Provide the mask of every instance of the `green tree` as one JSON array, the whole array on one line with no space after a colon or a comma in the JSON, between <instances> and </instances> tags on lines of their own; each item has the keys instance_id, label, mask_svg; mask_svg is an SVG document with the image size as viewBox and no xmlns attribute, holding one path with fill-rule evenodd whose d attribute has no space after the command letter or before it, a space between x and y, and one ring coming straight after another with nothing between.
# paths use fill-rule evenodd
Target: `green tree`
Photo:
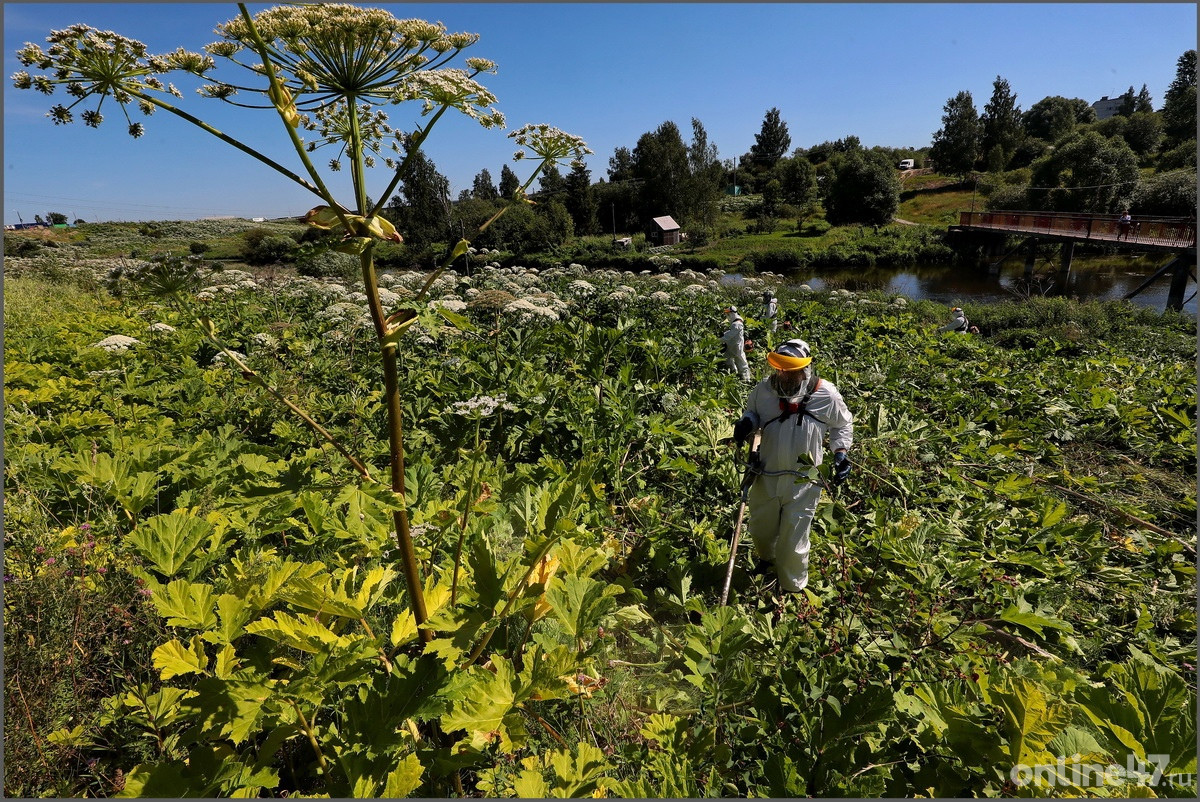
<instances>
[{"instance_id":1,"label":"green tree","mask_svg":"<svg viewBox=\"0 0 1200 802\"><path fill-rule=\"evenodd\" d=\"M619 182L634 179L634 156L628 148L622 146L615 148L613 156L609 158L608 175L610 182Z\"/></svg>"},{"instance_id":2,"label":"green tree","mask_svg":"<svg viewBox=\"0 0 1200 802\"><path fill-rule=\"evenodd\" d=\"M1094 110L1082 99L1071 99L1061 96L1048 96L1034 104L1022 116L1024 131L1027 136L1044 140L1052 144L1074 131L1076 126L1094 121L1095 117Z\"/></svg>"},{"instance_id":3,"label":"green tree","mask_svg":"<svg viewBox=\"0 0 1200 802\"><path fill-rule=\"evenodd\" d=\"M1136 98L1135 105L1135 113L1148 113L1154 111L1151 93L1150 93L1146 84L1144 83Z\"/></svg>"},{"instance_id":4,"label":"green tree","mask_svg":"<svg viewBox=\"0 0 1200 802\"><path fill-rule=\"evenodd\" d=\"M1066 212L1113 213L1128 205L1139 178L1136 156L1123 139L1107 139L1095 130L1080 131L1062 142L1052 151L1031 166L1031 185L1030 202L1034 208Z\"/></svg>"},{"instance_id":5,"label":"green tree","mask_svg":"<svg viewBox=\"0 0 1200 802\"><path fill-rule=\"evenodd\" d=\"M557 197L561 203L562 197L562 193L566 192L566 183L564 178L556 167L552 167L544 170L539 181L539 185L538 196L545 198Z\"/></svg>"},{"instance_id":6,"label":"green tree","mask_svg":"<svg viewBox=\"0 0 1200 802\"><path fill-rule=\"evenodd\" d=\"M779 108L772 107L766 113L759 132L755 137L755 144L751 146L749 153L752 162L757 166L761 166L764 170L772 168L776 163L786 152L791 143L791 139L786 122L782 122Z\"/></svg>"},{"instance_id":7,"label":"green tree","mask_svg":"<svg viewBox=\"0 0 1200 802\"><path fill-rule=\"evenodd\" d=\"M1157 160L1157 170L1166 171L1197 166L1197 140L1193 138L1182 142L1174 147L1162 151Z\"/></svg>"},{"instance_id":8,"label":"green tree","mask_svg":"<svg viewBox=\"0 0 1200 802\"><path fill-rule=\"evenodd\" d=\"M58 212L47 212L47 222L51 225L57 225L66 224L68 221L68 217L66 214Z\"/></svg>"},{"instance_id":9,"label":"green tree","mask_svg":"<svg viewBox=\"0 0 1200 802\"><path fill-rule=\"evenodd\" d=\"M649 227L652 218L667 215L674 217L681 225L685 222L684 213L689 205L686 196L690 178L687 149L676 124L667 120L655 130L642 135L632 153L634 178L640 180L638 217L640 226Z\"/></svg>"},{"instance_id":10,"label":"green tree","mask_svg":"<svg viewBox=\"0 0 1200 802\"><path fill-rule=\"evenodd\" d=\"M1005 170L1023 136L1022 114L1008 81L997 75L993 85L993 92L980 117L981 129L981 151L990 161L994 161L998 166L988 165L989 170Z\"/></svg>"},{"instance_id":11,"label":"green tree","mask_svg":"<svg viewBox=\"0 0 1200 802\"><path fill-rule=\"evenodd\" d=\"M834 171L825 194L826 219L833 225L859 224L884 225L892 221L900 201L900 182L894 165L882 154L859 150L843 155L832 164Z\"/></svg>"},{"instance_id":12,"label":"green tree","mask_svg":"<svg viewBox=\"0 0 1200 802\"><path fill-rule=\"evenodd\" d=\"M687 150L689 177L686 196L688 202L684 212L685 219L692 227L707 231L714 227L718 213L718 206L724 181L724 168L718 157L718 150L715 144L710 143L705 129L700 120L692 118L692 139Z\"/></svg>"},{"instance_id":13,"label":"green tree","mask_svg":"<svg viewBox=\"0 0 1200 802\"><path fill-rule=\"evenodd\" d=\"M403 236L410 248L419 251L427 249L436 243L446 241L450 235L450 181L439 172L431 159L421 149L408 150L406 161L407 166L399 194L393 197L387 209L389 216Z\"/></svg>"},{"instance_id":14,"label":"green tree","mask_svg":"<svg viewBox=\"0 0 1200 802\"><path fill-rule=\"evenodd\" d=\"M501 169L498 191L499 195L502 199L508 200L512 198L514 192L520 187L520 181L517 175L505 164Z\"/></svg>"},{"instance_id":15,"label":"green tree","mask_svg":"<svg viewBox=\"0 0 1200 802\"><path fill-rule=\"evenodd\" d=\"M453 205L447 230L452 233L458 233L477 230L500 209L504 207L504 203L498 200L483 200L471 196L457 202ZM472 244L478 247L496 247L492 238L495 227L493 224L473 239ZM510 215L511 210L501 218L505 219Z\"/></svg>"},{"instance_id":16,"label":"green tree","mask_svg":"<svg viewBox=\"0 0 1200 802\"><path fill-rule=\"evenodd\" d=\"M783 194L781 182L777 178L772 178L763 186L762 198L760 210L760 216L767 218L774 218L778 216Z\"/></svg>"},{"instance_id":17,"label":"green tree","mask_svg":"<svg viewBox=\"0 0 1200 802\"><path fill-rule=\"evenodd\" d=\"M816 171L812 163L805 156L794 156L780 161L776 171L779 177L784 202L796 206L803 206L812 202L816 196Z\"/></svg>"},{"instance_id":18,"label":"green tree","mask_svg":"<svg viewBox=\"0 0 1200 802\"><path fill-rule=\"evenodd\" d=\"M1137 105L1137 96L1132 85L1120 96L1120 103L1117 108L1115 113L1119 116L1126 117L1130 116L1135 112Z\"/></svg>"},{"instance_id":19,"label":"green tree","mask_svg":"<svg viewBox=\"0 0 1200 802\"><path fill-rule=\"evenodd\" d=\"M598 221L602 230L615 236L619 233L627 233L635 231L638 227L637 218L637 190L633 180L620 182L605 182L601 179L593 188L598 208Z\"/></svg>"},{"instance_id":20,"label":"green tree","mask_svg":"<svg viewBox=\"0 0 1200 802\"><path fill-rule=\"evenodd\" d=\"M1122 137L1137 156L1144 160L1156 152L1163 138L1163 129L1161 116L1153 112L1136 112L1127 118Z\"/></svg>"},{"instance_id":21,"label":"green tree","mask_svg":"<svg viewBox=\"0 0 1200 802\"><path fill-rule=\"evenodd\" d=\"M950 175L965 176L973 170L980 155L981 128L978 114L969 91L962 91L945 103L941 129L934 134L930 154L939 172Z\"/></svg>"},{"instance_id":22,"label":"green tree","mask_svg":"<svg viewBox=\"0 0 1200 802\"><path fill-rule=\"evenodd\" d=\"M598 232L597 213L598 207L595 195L591 185L590 172L583 161L572 163L572 168L565 180L565 195L563 202L573 222L573 230L576 235L590 235Z\"/></svg>"},{"instance_id":23,"label":"green tree","mask_svg":"<svg viewBox=\"0 0 1200 802\"><path fill-rule=\"evenodd\" d=\"M1135 190L1131 207L1135 214L1146 216L1164 216L1195 217L1197 213L1197 172L1194 168L1173 170L1153 175L1140 181Z\"/></svg>"},{"instance_id":24,"label":"green tree","mask_svg":"<svg viewBox=\"0 0 1200 802\"><path fill-rule=\"evenodd\" d=\"M1196 114L1196 80L1197 76L1196 61L1196 49L1190 49L1180 56L1177 62L1177 69L1175 77L1165 93L1162 111L1166 140L1163 147L1172 148L1184 141L1196 138L1197 123Z\"/></svg>"},{"instance_id":25,"label":"green tree","mask_svg":"<svg viewBox=\"0 0 1200 802\"><path fill-rule=\"evenodd\" d=\"M535 251L552 251L566 242L572 237L574 232L572 217L560 197L539 203L534 209L533 221L527 233L529 248Z\"/></svg>"},{"instance_id":26,"label":"green tree","mask_svg":"<svg viewBox=\"0 0 1200 802\"><path fill-rule=\"evenodd\" d=\"M472 197L481 200L489 201L498 199L500 195L493 181L489 171L485 167L474 177L471 193Z\"/></svg>"}]
</instances>

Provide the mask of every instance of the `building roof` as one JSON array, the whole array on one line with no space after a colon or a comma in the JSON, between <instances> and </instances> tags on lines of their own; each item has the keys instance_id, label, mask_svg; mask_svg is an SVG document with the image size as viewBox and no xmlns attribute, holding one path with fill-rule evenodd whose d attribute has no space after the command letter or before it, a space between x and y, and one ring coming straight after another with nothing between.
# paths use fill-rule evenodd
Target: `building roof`
<instances>
[{"instance_id":1,"label":"building roof","mask_svg":"<svg viewBox=\"0 0 1200 802\"><path fill-rule=\"evenodd\" d=\"M660 228L665 231L676 230L680 228L679 224L675 222L671 216L664 216L653 218L653 222Z\"/></svg>"}]
</instances>

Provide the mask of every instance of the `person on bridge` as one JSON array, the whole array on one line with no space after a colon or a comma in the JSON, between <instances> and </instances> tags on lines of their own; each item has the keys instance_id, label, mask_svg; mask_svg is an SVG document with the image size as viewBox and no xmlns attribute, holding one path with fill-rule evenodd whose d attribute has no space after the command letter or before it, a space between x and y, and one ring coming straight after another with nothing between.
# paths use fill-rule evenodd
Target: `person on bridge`
<instances>
[{"instance_id":1,"label":"person on bridge","mask_svg":"<svg viewBox=\"0 0 1200 802\"><path fill-rule=\"evenodd\" d=\"M792 593L802 592L808 583L810 529L823 484L808 477L808 466L822 464L827 434L834 462L830 485L835 488L849 477L852 465L847 453L853 443L853 416L835 385L816 376L809 345L801 339L788 339L767 354L767 361L775 372L755 385L749 394L743 415L734 425L733 437L736 446L748 441L756 430L761 430L756 476L748 494L749 529L758 559L773 563L782 591Z\"/></svg>"},{"instance_id":2,"label":"person on bridge","mask_svg":"<svg viewBox=\"0 0 1200 802\"><path fill-rule=\"evenodd\" d=\"M1122 214L1119 220L1118 240L1124 239L1128 241L1132 225L1132 219L1129 210L1123 210Z\"/></svg>"},{"instance_id":3,"label":"person on bridge","mask_svg":"<svg viewBox=\"0 0 1200 802\"><path fill-rule=\"evenodd\" d=\"M729 327L721 337L724 347L725 364L726 368L736 373L742 381L751 381L752 379L745 352L745 331L744 322L737 310L736 306L730 305L723 310L726 314Z\"/></svg>"},{"instance_id":4,"label":"person on bridge","mask_svg":"<svg viewBox=\"0 0 1200 802\"><path fill-rule=\"evenodd\" d=\"M952 331L960 333L965 333L978 334L980 329L970 324L963 311L960 307L955 306L950 309L951 316L949 322L938 329L939 332L943 332Z\"/></svg>"}]
</instances>

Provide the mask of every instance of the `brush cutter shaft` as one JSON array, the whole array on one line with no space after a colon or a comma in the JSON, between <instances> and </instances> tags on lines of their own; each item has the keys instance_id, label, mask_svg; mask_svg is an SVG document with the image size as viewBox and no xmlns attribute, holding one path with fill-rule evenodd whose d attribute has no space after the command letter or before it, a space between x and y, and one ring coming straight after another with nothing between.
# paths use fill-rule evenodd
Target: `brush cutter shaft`
<instances>
[{"instance_id":1,"label":"brush cutter shaft","mask_svg":"<svg viewBox=\"0 0 1200 802\"><path fill-rule=\"evenodd\" d=\"M733 570L735 565L744 516L748 500L749 491L757 475L757 466L756 454L759 442L759 433L756 432L747 447L744 473L742 478L740 500L735 526L731 542L731 553L728 563L721 596L720 605L725 606L727 602Z\"/></svg>"}]
</instances>

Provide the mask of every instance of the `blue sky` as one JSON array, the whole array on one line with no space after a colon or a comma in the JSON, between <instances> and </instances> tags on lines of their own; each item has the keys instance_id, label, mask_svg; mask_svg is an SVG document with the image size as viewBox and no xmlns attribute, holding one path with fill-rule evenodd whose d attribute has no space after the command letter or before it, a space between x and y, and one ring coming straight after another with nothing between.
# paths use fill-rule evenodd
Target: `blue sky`
<instances>
[{"instance_id":1,"label":"blue sky","mask_svg":"<svg viewBox=\"0 0 1200 802\"><path fill-rule=\"evenodd\" d=\"M981 111L998 74L1008 80L1023 110L1050 94L1094 100L1146 84L1158 109L1181 54L1197 45L1197 10L1194 3L927 3L757 3L425 3L381 4L397 16L439 20L451 30L479 33L482 39L466 53L494 59L500 70L485 80L512 130L527 122L548 123L583 137L596 153L587 160L594 180L606 176L608 160L619 145L632 149L642 134L671 119L690 140L692 117L699 118L723 160L748 151L769 107L779 107L795 148L854 134L867 146L923 147L940 126L943 106L956 92L968 90ZM214 27L238 14L234 3L4 3L4 222L54 211L92 220L190 219L223 215L276 217L303 214L317 199L232 147L161 111L145 121L146 135L133 141L114 106L99 129L53 125L44 112L67 96L14 90L7 77L21 68L13 53L28 41L43 43L50 30L81 22L143 41L152 52L199 48L215 40ZM514 150L504 131L486 131L461 116L440 122L426 150L457 193L485 166L496 180ZM197 96L180 80L183 108L295 168L296 160L273 112L238 110ZM348 203L344 173L330 182ZM391 123L410 129L412 117L396 113ZM372 184L382 193L389 178L381 172Z\"/></svg>"}]
</instances>

